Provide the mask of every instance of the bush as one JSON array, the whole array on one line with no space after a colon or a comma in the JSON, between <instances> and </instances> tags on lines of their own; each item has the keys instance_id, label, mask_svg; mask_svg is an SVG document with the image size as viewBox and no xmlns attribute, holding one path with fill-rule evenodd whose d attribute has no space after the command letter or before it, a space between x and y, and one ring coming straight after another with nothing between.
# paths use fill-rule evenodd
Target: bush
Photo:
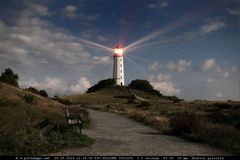
<instances>
[{"instance_id":1,"label":"bush","mask_svg":"<svg viewBox=\"0 0 240 160\"><path fill-rule=\"evenodd\" d=\"M178 135L183 135L187 133L195 132L195 130L198 126L198 122L197 117L193 114L182 114L178 113L180 114L176 115L170 119L170 128L172 129L172 133Z\"/></svg>"},{"instance_id":2,"label":"bush","mask_svg":"<svg viewBox=\"0 0 240 160\"><path fill-rule=\"evenodd\" d=\"M10 68L8 68L1 74L0 78L0 82L1 81L5 83L18 87L19 86L18 83L18 79L19 79L18 75L13 72Z\"/></svg>"},{"instance_id":3,"label":"bush","mask_svg":"<svg viewBox=\"0 0 240 160\"><path fill-rule=\"evenodd\" d=\"M137 79L132 81L131 82L129 85L130 88L141 90L146 92L150 94L157 95L161 97L162 95L160 92L154 89L153 88L151 84L150 85L149 81L145 80L141 80Z\"/></svg>"},{"instance_id":4,"label":"bush","mask_svg":"<svg viewBox=\"0 0 240 160\"><path fill-rule=\"evenodd\" d=\"M48 95L46 91L45 90L41 90L40 89L39 94L44 97L48 97Z\"/></svg>"},{"instance_id":5,"label":"bush","mask_svg":"<svg viewBox=\"0 0 240 160\"><path fill-rule=\"evenodd\" d=\"M137 105L137 108L148 108L151 104L147 101L142 101L141 103Z\"/></svg>"},{"instance_id":6,"label":"bush","mask_svg":"<svg viewBox=\"0 0 240 160\"><path fill-rule=\"evenodd\" d=\"M180 115L176 115L170 119L170 123L171 133L175 135L179 135L192 140L204 142L212 146L220 148L223 148L228 151L236 153L240 153L240 131L235 128L230 126L218 124L214 124L205 120L205 119L198 117L197 117L193 114L178 114Z\"/></svg>"},{"instance_id":7,"label":"bush","mask_svg":"<svg viewBox=\"0 0 240 160\"><path fill-rule=\"evenodd\" d=\"M25 102L29 104L33 104L35 101L35 97L33 95L29 94L24 94L23 98Z\"/></svg>"},{"instance_id":8,"label":"bush","mask_svg":"<svg viewBox=\"0 0 240 160\"><path fill-rule=\"evenodd\" d=\"M104 79L106 80L102 80L98 82L98 83L91 87L87 90L87 93L95 92L95 91L108 87L113 86L115 83L114 79Z\"/></svg>"},{"instance_id":9,"label":"bush","mask_svg":"<svg viewBox=\"0 0 240 160\"><path fill-rule=\"evenodd\" d=\"M183 101L183 99L179 99L178 97L174 96L165 96L163 97L175 103L180 103L178 102Z\"/></svg>"},{"instance_id":10,"label":"bush","mask_svg":"<svg viewBox=\"0 0 240 160\"><path fill-rule=\"evenodd\" d=\"M236 112L229 114L231 113L225 114L221 111L217 111L212 113L208 116L208 117L210 121L212 121L214 123L227 124L235 127L239 129L240 129L240 113Z\"/></svg>"},{"instance_id":11,"label":"bush","mask_svg":"<svg viewBox=\"0 0 240 160\"><path fill-rule=\"evenodd\" d=\"M40 91L33 87L30 87L24 90L29 91L35 94L37 94L44 97L48 97L48 95L46 91L44 90L40 90Z\"/></svg>"}]
</instances>

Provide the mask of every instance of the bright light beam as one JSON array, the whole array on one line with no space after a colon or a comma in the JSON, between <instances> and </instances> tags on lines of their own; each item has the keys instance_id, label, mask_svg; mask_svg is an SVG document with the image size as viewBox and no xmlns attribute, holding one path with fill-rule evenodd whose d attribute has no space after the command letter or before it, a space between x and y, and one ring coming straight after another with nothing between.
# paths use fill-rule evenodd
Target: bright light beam
<instances>
[{"instance_id":1,"label":"bright light beam","mask_svg":"<svg viewBox=\"0 0 240 160\"><path fill-rule=\"evenodd\" d=\"M173 41L173 39L166 39L164 40L163 40L155 42L148 43L140 45L134 47L128 48L128 52L133 51L131 50L141 49L142 48L143 49L155 46L155 47L159 47L163 45L160 45L166 43ZM159 46L156 46L157 45Z\"/></svg>"},{"instance_id":2,"label":"bright light beam","mask_svg":"<svg viewBox=\"0 0 240 160\"><path fill-rule=\"evenodd\" d=\"M164 27L159 29L154 32L147 35L132 43L125 47L125 49L128 49L141 44L145 42L155 38L164 33L166 33L176 28L178 28L182 27L191 21L196 17L196 14L192 13L194 14L191 14L191 15L187 17L188 16L183 16L177 19L179 20L172 22Z\"/></svg>"},{"instance_id":3,"label":"bright light beam","mask_svg":"<svg viewBox=\"0 0 240 160\"><path fill-rule=\"evenodd\" d=\"M147 59L142 58L137 56L133 56L131 53L131 55L129 54L124 57L128 57L131 58L129 57L135 58L142 61L146 63L151 63L153 62Z\"/></svg>"},{"instance_id":4,"label":"bright light beam","mask_svg":"<svg viewBox=\"0 0 240 160\"><path fill-rule=\"evenodd\" d=\"M125 57L128 62L129 60L130 64L131 64L139 70L143 75L147 75L147 73L146 69L143 68L143 66L138 64L133 60L129 57Z\"/></svg>"},{"instance_id":5,"label":"bright light beam","mask_svg":"<svg viewBox=\"0 0 240 160\"><path fill-rule=\"evenodd\" d=\"M90 46L98 48L112 52L113 52L113 49L108 47L95 42L94 42L80 38L80 41Z\"/></svg>"}]
</instances>

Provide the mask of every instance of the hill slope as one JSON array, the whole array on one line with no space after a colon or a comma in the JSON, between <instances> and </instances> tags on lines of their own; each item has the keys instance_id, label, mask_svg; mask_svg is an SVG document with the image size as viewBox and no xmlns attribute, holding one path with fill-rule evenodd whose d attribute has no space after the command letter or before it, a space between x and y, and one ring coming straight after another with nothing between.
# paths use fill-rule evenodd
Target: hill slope
<instances>
[{"instance_id":1,"label":"hill slope","mask_svg":"<svg viewBox=\"0 0 240 160\"><path fill-rule=\"evenodd\" d=\"M90 144L93 142L85 136L79 134L76 128L69 128L66 124L63 109L63 105L59 103L24 90L0 82L0 155L39 155L39 154L58 150L70 146L78 146Z\"/></svg>"}]
</instances>

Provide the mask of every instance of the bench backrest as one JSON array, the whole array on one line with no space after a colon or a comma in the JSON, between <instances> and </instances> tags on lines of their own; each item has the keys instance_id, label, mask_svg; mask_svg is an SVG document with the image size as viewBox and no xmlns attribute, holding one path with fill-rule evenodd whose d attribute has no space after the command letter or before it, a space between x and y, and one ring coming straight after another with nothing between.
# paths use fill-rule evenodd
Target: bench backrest
<instances>
[{"instance_id":1,"label":"bench backrest","mask_svg":"<svg viewBox=\"0 0 240 160\"><path fill-rule=\"evenodd\" d=\"M81 117L79 116L72 116L71 118L71 114L70 116L68 109L66 109L65 112L66 119L68 124L71 125L76 125L84 123L81 121Z\"/></svg>"}]
</instances>

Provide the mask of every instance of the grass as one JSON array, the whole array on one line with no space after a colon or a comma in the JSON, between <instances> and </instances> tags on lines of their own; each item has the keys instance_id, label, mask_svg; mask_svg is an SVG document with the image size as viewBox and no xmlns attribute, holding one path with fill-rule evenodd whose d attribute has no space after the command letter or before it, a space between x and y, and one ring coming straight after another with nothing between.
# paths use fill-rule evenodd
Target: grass
<instances>
[{"instance_id":1,"label":"grass","mask_svg":"<svg viewBox=\"0 0 240 160\"><path fill-rule=\"evenodd\" d=\"M127 87L110 87L91 93L84 94L65 96L61 98L71 101L75 103L80 103L84 105L88 108L99 110L112 112L125 115L137 121L153 126L163 133L179 136L190 140L208 144L217 148L224 149L229 152L240 154L240 113L240 101L202 101L198 100L189 102L180 100L174 100L177 98L168 96L158 97L142 91L135 90L138 96L142 97L148 100L147 102L136 100Z\"/></svg>"},{"instance_id":2,"label":"grass","mask_svg":"<svg viewBox=\"0 0 240 160\"><path fill-rule=\"evenodd\" d=\"M71 127L67 126L63 110L64 106L57 102L51 100L17 88L1 83L0 84L0 156L7 155L30 155L38 155L59 151L65 148L77 146L88 146L92 144L93 140L85 135L81 135L77 127ZM86 111L80 110L80 112L85 116L84 118L89 124L88 114Z\"/></svg>"}]
</instances>

